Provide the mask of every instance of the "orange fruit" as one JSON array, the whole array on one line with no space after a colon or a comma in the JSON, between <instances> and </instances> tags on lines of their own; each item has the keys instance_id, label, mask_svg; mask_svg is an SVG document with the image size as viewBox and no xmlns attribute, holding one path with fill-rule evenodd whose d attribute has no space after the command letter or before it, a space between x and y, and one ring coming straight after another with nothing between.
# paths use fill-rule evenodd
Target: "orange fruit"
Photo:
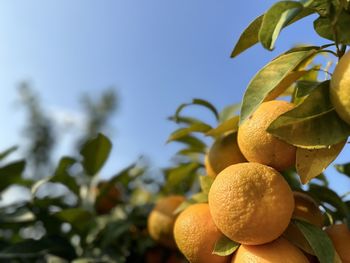
<instances>
[{"instance_id":1,"label":"orange fruit","mask_svg":"<svg viewBox=\"0 0 350 263\"><path fill-rule=\"evenodd\" d=\"M216 241L222 236L222 233L218 230L213 221L210 213L208 204L202 203L200 204L195 204L190 206L180 213L175 223L174 230L174 234L177 246L187 259L192 263L204 263L208 262L213 263L225 263L229 261L230 257L222 257L211 253L214 249Z\"/></svg>"},{"instance_id":2,"label":"orange fruit","mask_svg":"<svg viewBox=\"0 0 350 263\"><path fill-rule=\"evenodd\" d=\"M335 68L331 79L330 86L331 86L330 91L330 95L331 101L336 111L341 118L350 125L350 52L347 52L339 61Z\"/></svg>"},{"instance_id":3,"label":"orange fruit","mask_svg":"<svg viewBox=\"0 0 350 263\"><path fill-rule=\"evenodd\" d=\"M350 263L350 231L347 226L346 224L334 224L336 225L332 225L325 230L331 239L333 243L334 247L337 252L343 263Z\"/></svg>"},{"instance_id":4,"label":"orange fruit","mask_svg":"<svg viewBox=\"0 0 350 263\"><path fill-rule=\"evenodd\" d=\"M238 249L232 260L232 263L309 263L309 261L305 255L300 250L285 239L279 238L266 244L256 246L246 245L241 245Z\"/></svg>"},{"instance_id":5,"label":"orange fruit","mask_svg":"<svg viewBox=\"0 0 350 263\"><path fill-rule=\"evenodd\" d=\"M239 148L237 142L237 133L230 133L219 138L215 141L209 150L205 160L205 164L206 170L208 175L215 178L217 174L230 165L238 163L246 162L246 160Z\"/></svg>"},{"instance_id":6,"label":"orange fruit","mask_svg":"<svg viewBox=\"0 0 350 263\"><path fill-rule=\"evenodd\" d=\"M176 217L173 213L176 209L176 208L186 199L182 196L173 195L173 196L166 197L159 200L158 201L148 217L147 225L150 236L156 241L161 244L170 248L177 248L174 240L173 231L174 224Z\"/></svg>"},{"instance_id":7,"label":"orange fruit","mask_svg":"<svg viewBox=\"0 0 350 263\"><path fill-rule=\"evenodd\" d=\"M96 192L96 197L94 207L95 205L95 209L98 214L108 214L116 205L122 201L122 192L120 188L115 184L111 184L107 181L102 181L98 183L97 187L94 191Z\"/></svg>"},{"instance_id":8,"label":"orange fruit","mask_svg":"<svg viewBox=\"0 0 350 263\"><path fill-rule=\"evenodd\" d=\"M287 227L291 219L294 207L294 202L293 193L288 184L279 172L272 168L258 163L242 163L229 166L218 175L212 185L209 192L209 205L211 214L216 225L222 233L231 239L239 243L249 245L257 245L267 243L279 237Z\"/></svg>"},{"instance_id":9,"label":"orange fruit","mask_svg":"<svg viewBox=\"0 0 350 263\"><path fill-rule=\"evenodd\" d=\"M296 147L285 142L279 139L266 131L270 124L278 117L282 114L294 108L294 105L285 101L272 100L274 101L263 102L258 108L247 120L240 125L238 132L238 144L241 151L247 160L251 162L255 162L267 165L272 167L279 171L283 171L295 165L296 153Z\"/></svg>"}]
</instances>

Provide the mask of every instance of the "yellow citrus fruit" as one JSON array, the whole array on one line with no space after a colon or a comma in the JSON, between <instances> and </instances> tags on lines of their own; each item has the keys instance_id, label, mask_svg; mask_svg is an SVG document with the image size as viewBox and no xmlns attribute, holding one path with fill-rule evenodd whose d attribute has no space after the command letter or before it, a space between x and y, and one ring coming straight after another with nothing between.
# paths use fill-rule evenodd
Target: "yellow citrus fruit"
<instances>
[{"instance_id":1,"label":"yellow citrus fruit","mask_svg":"<svg viewBox=\"0 0 350 263\"><path fill-rule=\"evenodd\" d=\"M229 134L217 139L210 148L208 153L206 157L205 164L206 170L208 175L215 178L217 174L230 165L238 163L246 162L246 160L242 154L238 146L237 141L237 133L231 133Z\"/></svg>"},{"instance_id":2,"label":"yellow citrus fruit","mask_svg":"<svg viewBox=\"0 0 350 263\"><path fill-rule=\"evenodd\" d=\"M97 197L96 196L95 205L95 209L98 214L108 214L122 199L122 194L121 190L117 185L113 185L106 181L101 181L94 190ZM100 196L98 195L102 192L100 191L106 191Z\"/></svg>"},{"instance_id":3,"label":"yellow citrus fruit","mask_svg":"<svg viewBox=\"0 0 350 263\"><path fill-rule=\"evenodd\" d=\"M334 70L331 80L330 84L331 86L330 91L330 95L331 101L336 111L343 120L350 124L350 52L347 52L339 61Z\"/></svg>"},{"instance_id":4,"label":"yellow citrus fruit","mask_svg":"<svg viewBox=\"0 0 350 263\"><path fill-rule=\"evenodd\" d=\"M222 257L211 253L214 249L216 241L222 236L222 233L218 230L213 221L210 212L208 204L201 203L203 204L194 204L185 209L178 217L175 223L174 230L174 234L177 246L187 259L192 263L225 263L229 261L230 257Z\"/></svg>"},{"instance_id":5,"label":"yellow citrus fruit","mask_svg":"<svg viewBox=\"0 0 350 263\"><path fill-rule=\"evenodd\" d=\"M336 225L332 225L326 229L326 233L328 234L331 239L336 250L343 263L350 263L350 231L347 226L346 224L334 224Z\"/></svg>"},{"instance_id":6,"label":"yellow citrus fruit","mask_svg":"<svg viewBox=\"0 0 350 263\"><path fill-rule=\"evenodd\" d=\"M170 248L176 248L175 239L174 241L173 231L174 223L177 217L173 213L176 209L185 199L183 196L178 196L174 195L176 196L171 196L163 198L158 201L148 217L148 231L150 235L153 239L161 244Z\"/></svg>"},{"instance_id":7,"label":"yellow citrus fruit","mask_svg":"<svg viewBox=\"0 0 350 263\"><path fill-rule=\"evenodd\" d=\"M241 245L232 259L232 263L309 263L309 261L305 255L300 250L285 239L279 238L266 244L256 246L246 245Z\"/></svg>"},{"instance_id":8,"label":"yellow citrus fruit","mask_svg":"<svg viewBox=\"0 0 350 263\"><path fill-rule=\"evenodd\" d=\"M322 212L320 211L319 206L315 200L312 197L305 193L296 191L292 193L294 194L295 206L294 211L292 217L298 219L304 220L319 227L322 227L324 223L324 216Z\"/></svg>"},{"instance_id":9,"label":"yellow citrus fruit","mask_svg":"<svg viewBox=\"0 0 350 263\"><path fill-rule=\"evenodd\" d=\"M273 121L282 114L294 108L294 104L283 101L272 100L274 101L263 102L258 108L239 128L238 133L238 144L241 151L247 160L251 162L255 162L267 165L272 167L279 171L283 171L295 165L296 153L296 147L281 140L266 131L266 130Z\"/></svg>"},{"instance_id":10,"label":"yellow citrus fruit","mask_svg":"<svg viewBox=\"0 0 350 263\"><path fill-rule=\"evenodd\" d=\"M209 205L212 216L215 223L221 232L231 239L239 243L249 245L257 245L269 242L279 237L287 227L291 219L294 207L294 202L293 193L288 184L279 172L272 168L258 163L243 163L230 166L225 169L217 176L210 189L209 194Z\"/></svg>"}]
</instances>

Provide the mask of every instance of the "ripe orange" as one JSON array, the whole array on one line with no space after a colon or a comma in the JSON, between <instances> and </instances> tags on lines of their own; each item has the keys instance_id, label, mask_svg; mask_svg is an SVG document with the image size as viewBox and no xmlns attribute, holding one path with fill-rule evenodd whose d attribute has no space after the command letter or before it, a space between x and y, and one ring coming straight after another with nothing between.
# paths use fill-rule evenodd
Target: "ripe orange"
<instances>
[{"instance_id":1,"label":"ripe orange","mask_svg":"<svg viewBox=\"0 0 350 263\"><path fill-rule=\"evenodd\" d=\"M113 185L109 184L109 182L105 181L101 181L97 186L95 190L96 197L94 207L95 205L95 209L98 214L108 214L117 204L121 202L122 198L122 193L120 188L115 184Z\"/></svg>"},{"instance_id":2,"label":"ripe orange","mask_svg":"<svg viewBox=\"0 0 350 263\"><path fill-rule=\"evenodd\" d=\"M173 213L176 209L185 199L183 196L170 196L159 200L156 205L151 212L148 217L148 230L150 235L153 239L161 244L170 248L177 248L174 240L173 231L174 224L176 217Z\"/></svg>"},{"instance_id":3,"label":"ripe orange","mask_svg":"<svg viewBox=\"0 0 350 263\"><path fill-rule=\"evenodd\" d=\"M336 225L332 225L325 230L331 239L336 250L343 263L350 263L350 231L347 226L346 224L334 224Z\"/></svg>"},{"instance_id":4,"label":"ripe orange","mask_svg":"<svg viewBox=\"0 0 350 263\"><path fill-rule=\"evenodd\" d=\"M212 253L216 242L222 235L215 225L211 217L208 204L201 203L203 204L194 204L185 209L178 217L175 223L174 230L174 234L177 246L187 259L192 263L225 263L229 261L230 257L223 257L213 254Z\"/></svg>"},{"instance_id":5,"label":"ripe orange","mask_svg":"<svg viewBox=\"0 0 350 263\"><path fill-rule=\"evenodd\" d=\"M283 171L295 165L296 153L296 147L285 142L270 134L266 130L273 121L282 114L294 108L294 105L285 101L279 101L275 100L262 103L256 111L239 127L238 134L238 144L241 151L247 160L251 162L255 162L267 165L272 167L279 171Z\"/></svg>"},{"instance_id":6,"label":"ripe orange","mask_svg":"<svg viewBox=\"0 0 350 263\"><path fill-rule=\"evenodd\" d=\"M307 258L300 250L285 239L279 238L267 244L257 246L241 245L232 259L232 263L309 263L309 260Z\"/></svg>"},{"instance_id":7,"label":"ripe orange","mask_svg":"<svg viewBox=\"0 0 350 263\"><path fill-rule=\"evenodd\" d=\"M340 117L350 125L350 52L347 52L339 61L334 70L331 80L330 96L332 103Z\"/></svg>"},{"instance_id":8,"label":"ripe orange","mask_svg":"<svg viewBox=\"0 0 350 263\"><path fill-rule=\"evenodd\" d=\"M293 193L288 184L280 174L272 168L258 163L242 163L229 166L218 175L212 185L209 192L209 205L211 214L216 225L227 237L239 243L249 245L257 245L269 242L279 237L287 227L291 219L294 207L294 202Z\"/></svg>"},{"instance_id":9,"label":"ripe orange","mask_svg":"<svg viewBox=\"0 0 350 263\"><path fill-rule=\"evenodd\" d=\"M238 163L247 162L240 150L237 143L237 133L231 133L229 134L217 139L210 148L208 153L206 157L205 164L206 170L208 175L215 178L217 174L230 165Z\"/></svg>"}]
</instances>

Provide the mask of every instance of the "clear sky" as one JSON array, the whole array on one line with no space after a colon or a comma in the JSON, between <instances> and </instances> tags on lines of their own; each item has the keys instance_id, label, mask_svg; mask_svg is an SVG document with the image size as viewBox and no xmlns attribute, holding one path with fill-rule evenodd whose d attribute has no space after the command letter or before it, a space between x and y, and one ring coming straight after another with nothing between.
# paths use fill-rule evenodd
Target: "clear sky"
<instances>
[{"instance_id":1,"label":"clear sky","mask_svg":"<svg viewBox=\"0 0 350 263\"><path fill-rule=\"evenodd\" d=\"M0 150L19 142L23 136L20 131L23 126L23 110L19 108L16 87L20 81L29 80L40 96L45 107L51 110L47 113L61 116L67 114L76 118L81 117L80 95L85 92L93 96L98 94L107 87L115 86L121 98L120 110L112 122L116 132L112 137L114 148L105 172L106 176L134 161L141 153L149 156L155 166L166 166L176 146L165 144L166 139L175 126L165 119L172 114L180 103L187 102L196 97L207 99L221 109L226 105L240 101L247 84L252 76L266 63L279 53L298 43L311 43L319 45L328 43L316 36L312 29L312 18L296 24L283 32L273 53L256 46L234 60L229 58L233 45L247 24L267 9L275 1L267 0L263 1L253 0L240 1L178 0L174 1L154 0L106 0L102 1L82 0L38 0L26 1L13 0L0 2L0 80L1 88L0 105L1 131ZM340 175L335 176L330 168L330 174L338 179L332 179L332 185L342 194L349 189L350 183L346 178ZM341 163L346 161L349 150L343 152L337 162ZM69 149L64 145L57 154L69 153ZM61 138L67 146L70 137ZM204 114L202 118L210 118Z\"/></svg>"}]
</instances>

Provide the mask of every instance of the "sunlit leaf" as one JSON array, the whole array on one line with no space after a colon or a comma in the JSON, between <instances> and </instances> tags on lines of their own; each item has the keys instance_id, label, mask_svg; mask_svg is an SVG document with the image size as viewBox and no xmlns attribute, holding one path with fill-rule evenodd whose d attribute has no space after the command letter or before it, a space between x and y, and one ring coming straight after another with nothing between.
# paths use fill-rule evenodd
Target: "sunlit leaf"
<instances>
[{"instance_id":1,"label":"sunlit leaf","mask_svg":"<svg viewBox=\"0 0 350 263\"><path fill-rule=\"evenodd\" d=\"M250 82L244 96L241 110L240 123L242 123L252 114L271 92L273 92L284 79L304 60L313 55L316 51L312 50L310 51L301 51L285 54L277 58L269 63L258 72L253 78Z\"/></svg>"},{"instance_id":2,"label":"sunlit leaf","mask_svg":"<svg viewBox=\"0 0 350 263\"><path fill-rule=\"evenodd\" d=\"M83 157L83 161L82 163L85 170L89 176L94 175L101 169L108 157L112 147L112 145L110 141L107 137L102 134L98 134L97 137L87 141L82 147L80 153Z\"/></svg>"},{"instance_id":3,"label":"sunlit leaf","mask_svg":"<svg viewBox=\"0 0 350 263\"><path fill-rule=\"evenodd\" d=\"M235 132L238 130L239 116L235 116L221 123L215 128L209 130L206 134L207 136L211 136L215 137L220 136L228 132Z\"/></svg>"},{"instance_id":4,"label":"sunlit leaf","mask_svg":"<svg viewBox=\"0 0 350 263\"><path fill-rule=\"evenodd\" d=\"M296 155L296 166L297 172L300 176L302 183L305 184L315 177L322 173L335 159L339 154L343 148L346 142L342 142L335 145L330 146L329 148L317 149L309 149L297 148Z\"/></svg>"},{"instance_id":5,"label":"sunlit leaf","mask_svg":"<svg viewBox=\"0 0 350 263\"><path fill-rule=\"evenodd\" d=\"M317 88L314 88L308 97L300 104L290 111L283 114L273 121L267 130L268 132L289 143L302 148L312 149L323 148L339 143L347 139L350 134L350 126L340 119L340 118L335 111L329 97L329 81L321 83Z\"/></svg>"},{"instance_id":6,"label":"sunlit leaf","mask_svg":"<svg viewBox=\"0 0 350 263\"><path fill-rule=\"evenodd\" d=\"M309 243L315 254L320 262L321 263L332 263L335 257L334 248L332 242L328 236L323 230L316 226L305 221L297 220L293 220L293 222L298 228L302 233Z\"/></svg>"},{"instance_id":7,"label":"sunlit leaf","mask_svg":"<svg viewBox=\"0 0 350 263\"><path fill-rule=\"evenodd\" d=\"M282 1L275 4L265 13L259 32L259 40L265 48L271 50L274 48L274 44L280 32L285 25L295 17L296 17L303 7L299 2L289 1Z\"/></svg>"},{"instance_id":8,"label":"sunlit leaf","mask_svg":"<svg viewBox=\"0 0 350 263\"><path fill-rule=\"evenodd\" d=\"M220 256L226 256L230 255L236 251L239 248L240 244L233 241L226 237L226 236L223 235L216 241L214 249L212 253Z\"/></svg>"}]
</instances>

